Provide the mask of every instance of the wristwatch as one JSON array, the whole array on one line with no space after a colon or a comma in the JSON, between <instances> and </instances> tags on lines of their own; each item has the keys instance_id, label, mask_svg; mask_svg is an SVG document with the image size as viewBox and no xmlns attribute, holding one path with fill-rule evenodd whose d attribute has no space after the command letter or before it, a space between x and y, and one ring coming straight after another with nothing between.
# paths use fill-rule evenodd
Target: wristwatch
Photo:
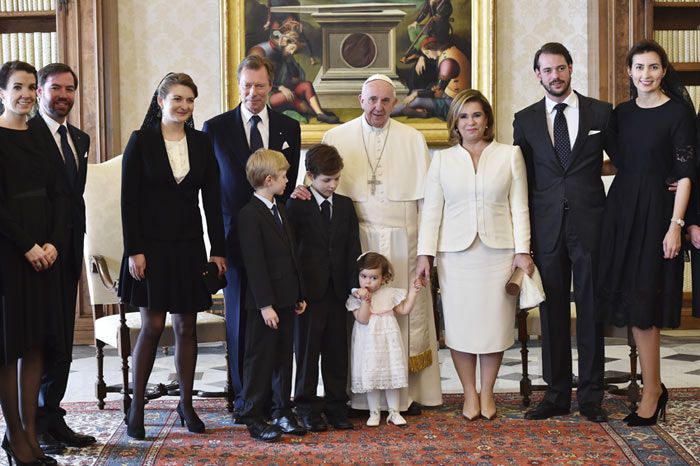
<instances>
[{"instance_id":1,"label":"wristwatch","mask_svg":"<svg viewBox=\"0 0 700 466\"><path fill-rule=\"evenodd\" d=\"M685 221L681 218L671 218L671 222L674 223L678 224L680 227L684 227L685 225Z\"/></svg>"}]
</instances>

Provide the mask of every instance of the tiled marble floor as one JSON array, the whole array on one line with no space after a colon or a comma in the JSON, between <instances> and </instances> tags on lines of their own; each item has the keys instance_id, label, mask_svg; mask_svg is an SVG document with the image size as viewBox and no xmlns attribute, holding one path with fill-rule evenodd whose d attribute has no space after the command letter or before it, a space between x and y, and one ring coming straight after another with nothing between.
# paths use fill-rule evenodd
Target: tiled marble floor
<instances>
[{"instance_id":1,"label":"tiled marble floor","mask_svg":"<svg viewBox=\"0 0 700 466\"><path fill-rule=\"evenodd\" d=\"M670 331L662 333L662 379L667 387L679 387L700 386L700 331ZM95 400L94 382L96 378L96 365L93 347L82 346L74 348L74 357L67 395L65 401L90 401ZM226 367L223 355L223 346L216 345L200 345L195 385L195 389L203 390L220 391L225 386L226 376ZM500 392L515 392L519 390L519 382L521 374L519 346L515 345L505 352L503 363L497 381L496 390ZM629 368L629 349L624 340L616 339L606 339L606 375L613 375L617 372L627 372ZM442 388L444 393L462 393L461 386L452 363L449 350L443 349L439 355L441 370ZM175 379L172 351L170 356L166 356L159 352L154 367L150 383L162 383ZM120 362L115 349L109 347L105 352L105 379L108 384L121 382ZM533 383L542 383L541 354L538 342L534 341L530 344L529 361L529 370ZM576 360L576 353L574 350L574 373L577 373ZM118 394L110 394L107 399L118 399Z\"/></svg>"}]
</instances>

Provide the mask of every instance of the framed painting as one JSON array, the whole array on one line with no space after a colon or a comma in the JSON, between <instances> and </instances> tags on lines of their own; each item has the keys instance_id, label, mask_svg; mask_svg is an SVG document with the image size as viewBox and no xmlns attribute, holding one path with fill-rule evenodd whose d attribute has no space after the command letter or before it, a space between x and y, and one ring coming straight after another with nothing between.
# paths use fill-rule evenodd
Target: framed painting
<instances>
[{"instance_id":1,"label":"framed painting","mask_svg":"<svg viewBox=\"0 0 700 466\"><path fill-rule=\"evenodd\" d=\"M301 122L303 145L318 143L329 128L357 117L361 114L358 98L365 78L377 73L385 74L394 81L398 100L392 116L420 130L430 145L447 144L446 116L452 97L466 88L479 88L494 105L494 57L495 23L494 0L221 0L222 108L231 109L239 103L236 69L242 58L250 53L266 56L275 67L269 106Z\"/></svg>"}]
</instances>

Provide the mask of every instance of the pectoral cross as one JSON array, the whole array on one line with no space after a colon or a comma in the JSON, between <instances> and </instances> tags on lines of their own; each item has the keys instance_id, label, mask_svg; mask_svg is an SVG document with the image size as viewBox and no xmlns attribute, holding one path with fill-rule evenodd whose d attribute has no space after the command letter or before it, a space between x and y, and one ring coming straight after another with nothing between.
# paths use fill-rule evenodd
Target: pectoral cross
<instances>
[{"instance_id":1,"label":"pectoral cross","mask_svg":"<svg viewBox=\"0 0 700 466\"><path fill-rule=\"evenodd\" d=\"M377 184L378 185L382 184L381 181L376 178L376 174L373 173L371 179L367 182L371 187L371 194L375 196Z\"/></svg>"}]
</instances>

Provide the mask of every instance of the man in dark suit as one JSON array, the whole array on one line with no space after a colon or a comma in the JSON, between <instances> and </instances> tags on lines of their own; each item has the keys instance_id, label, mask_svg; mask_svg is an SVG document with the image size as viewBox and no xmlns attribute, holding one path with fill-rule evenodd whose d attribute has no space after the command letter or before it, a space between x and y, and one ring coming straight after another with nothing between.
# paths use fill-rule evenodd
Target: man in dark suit
<instances>
[{"instance_id":1,"label":"man in dark suit","mask_svg":"<svg viewBox=\"0 0 700 466\"><path fill-rule=\"evenodd\" d=\"M602 422L607 419L601 404L603 398L604 352L602 327L594 317L595 283L600 224L605 202L605 195L602 179L604 142L612 108L610 104L580 95L571 89L572 60L569 51L560 43L546 43L534 56L534 71L545 92L545 98L517 113L514 122L514 143L521 147L527 167L528 178L533 255L542 277L546 300L540 307L543 342L542 351L544 379L549 385L543 401L524 415L528 419L542 419L570 413L572 378L570 323L570 295L572 271L576 306L576 331L579 371L577 397L581 414L591 421Z\"/></svg>"},{"instance_id":2,"label":"man in dark suit","mask_svg":"<svg viewBox=\"0 0 700 466\"><path fill-rule=\"evenodd\" d=\"M297 254L306 291L307 311L299 317L295 330L295 349L297 365L294 402L301 426L315 432L327 430L327 424L320 415L324 412L329 423L336 429L353 429L353 424L347 419L348 333L348 313L345 307L345 302L353 286L357 286L358 275L356 261L361 252L358 221L352 199L335 193L340 180L343 160L334 147L319 143L307 151L305 162L308 175L311 179L312 202L296 199L288 199L288 216L295 231ZM322 401L317 396L320 356L325 395Z\"/></svg>"},{"instance_id":3,"label":"man in dark suit","mask_svg":"<svg viewBox=\"0 0 700 466\"><path fill-rule=\"evenodd\" d=\"M238 238L238 213L250 199L253 191L245 176L246 161L253 152L262 147L282 152L290 165L288 177L296 181L300 154L301 134L299 123L284 115L273 111L266 105L267 97L272 88L273 65L266 59L258 56L248 56L240 64L237 71L241 104L234 109L217 116L204 123L203 130L211 137L220 169L220 182L222 193L222 208L226 240L227 261L229 266L226 276L228 284L224 290L230 377L235 398L234 420L242 408L243 362L245 343L245 305L246 275L242 260L240 244ZM293 181L285 190L281 200L285 200L291 193L294 187Z\"/></svg>"},{"instance_id":4,"label":"man in dark suit","mask_svg":"<svg viewBox=\"0 0 700 466\"><path fill-rule=\"evenodd\" d=\"M78 283L82 272L85 225L85 207L83 195L86 180L87 162L90 140L89 135L65 121L73 106L79 79L68 65L53 62L38 71L38 83L39 113L29 121L30 129L34 131L49 155L64 168L63 173L70 195L70 212L66 227L66 243L59 255L62 275L63 302L61 307L60 324L53 328L61 329L61 334L52 334L48 343L47 356L39 394L38 428L40 443L46 452L59 453L66 446L83 447L96 442L94 437L77 433L68 427L64 419L66 413L59 405L66 391L71 362Z\"/></svg>"}]
</instances>

